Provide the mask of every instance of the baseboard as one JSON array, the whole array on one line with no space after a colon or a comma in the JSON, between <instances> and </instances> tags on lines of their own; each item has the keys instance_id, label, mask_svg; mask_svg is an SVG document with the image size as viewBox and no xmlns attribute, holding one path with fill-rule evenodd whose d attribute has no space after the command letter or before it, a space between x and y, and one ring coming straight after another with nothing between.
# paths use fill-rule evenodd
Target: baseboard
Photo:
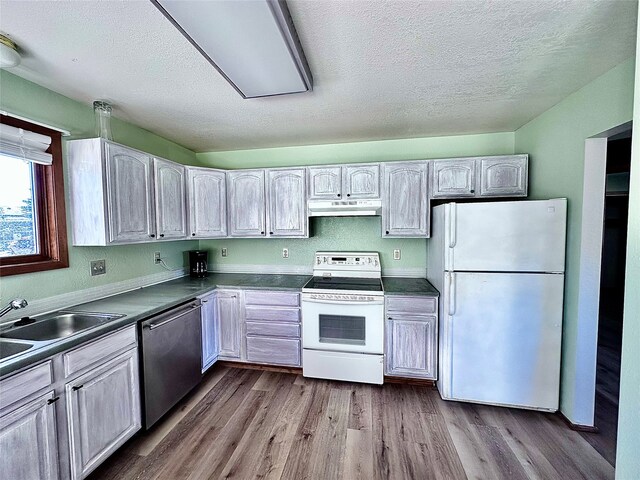
<instances>
[{"instance_id":1,"label":"baseboard","mask_svg":"<svg viewBox=\"0 0 640 480\"><path fill-rule=\"evenodd\" d=\"M576 424L570 421L562 412L558 411L557 414L564 422L570 429L581 432L594 433L598 433L599 429L595 426L590 426L586 425Z\"/></svg>"},{"instance_id":2,"label":"baseboard","mask_svg":"<svg viewBox=\"0 0 640 480\"><path fill-rule=\"evenodd\" d=\"M414 378L404 377L384 376L384 383L402 384L420 386L427 387L431 387L435 388L436 384L434 380L418 379Z\"/></svg>"},{"instance_id":3,"label":"baseboard","mask_svg":"<svg viewBox=\"0 0 640 480\"><path fill-rule=\"evenodd\" d=\"M224 366L234 368L266 371L297 374L302 374L302 367L290 367L260 364L222 360L216 361L216 365Z\"/></svg>"},{"instance_id":4,"label":"baseboard","mask_svg":"<svg viewBox=\"0 0 640 480\"><path fill-rule=\"evenodd\" d=\"M210 271L214 273L233 273L256 274L269 274L312 275L313 271L311 266L295 265L262 265L240 264L216 264L210 266ZM384 268L382 272L382 276L395 277L401 277L422 278L426 277L426 268L411 268Z\"/></svg>"},{"instance_id":5,"label":"baseboard","mask_svg":"<svg viewBox=\"0 0 640 480\"><path fill-rule=\"evenodd\" d=\"M2 318L2 323L13 321L25 316L32 316L62 309L107 297L185 276L188 273L183 269L165 271L145 276L108 284L71 292L40 299L33 300L27 299L29 305L23 309L13 311Z\"/></svg>"}]
</instances>

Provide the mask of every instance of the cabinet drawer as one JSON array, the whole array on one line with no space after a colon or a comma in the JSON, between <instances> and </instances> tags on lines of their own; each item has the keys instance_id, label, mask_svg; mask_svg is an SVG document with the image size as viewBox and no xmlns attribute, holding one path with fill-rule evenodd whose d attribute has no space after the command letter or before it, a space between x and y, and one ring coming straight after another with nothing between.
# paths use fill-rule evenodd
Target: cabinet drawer
<instances>
[{"instance_id":1,"label":"cabinet drawer","mask_svg":"<svg viewBox=\"0 0 640 480\"><path fill-rule=\"evenodd\" d=\"M20 373L11 376L5 379L0 382L0 410L52 384L53 380L52 363L50 360L45 362Z\"/></svg>"},{"instance_id":2,"label":"cabinet drawer","mask_svg":"<svg viewBox=\"0 0 640 480\"><path fill-rule=\"evenodd\" d=\"M137 344L136 326L133 325L124 329L92 342L79 348L63 354L63 359L65 378L72 374L130 347Z\"/></svg>"},{"instance_id":3,"label":"cabinet drawer","mask_svg":"<svg viewBox=\"0 0 640 480\"><path fill-rule=\"evenodd\" d=\"M251 362L257 362L297 366L300 365L300 341L297 339L287 339L247 336L247 359Z\"/></svg>"},{"instance_id":4,"label":"cabinet drawer","mask_svg":"<svg viewBox=\"0 0 640 480\"><path fill-rule=\"evenodd\" d=\"M245 305L252 305L277 306L294 306L296 307L300 305L300 295L296 292L284 292L262 291L245 291Z\"/></svg>"},{"instance_id":5,"label":"cabinet drawer","mask_svg":"<svg viewBox=\"0 0 640 480\"><path fill-rule=\"evenodd\" d=\"M300 338L300 325L296 323L263 322L252 322L246 321L246 335L253 335L274 336L283 337L291 337Z\"/></svg>"},{"instance_id":6,"label":"cabinet drawer","mask_svg":"<svg viewBox=\"0 0 640 480\"><path fill-rule=\"evenodd\" d=\"M390 296L386 298L386 305L387 315L398 312L403 313L408 313L420 315L425 314L435 314L437 311L437 297L426 297L404 296Z\"/></svg>"},{"instance_id":7,"label":"cabinet drawer","mask_svg":"<svg viewBox=\"0 0 640 480\"><path fill-rule=\"evenodd\" d=\"M300 309L296 308L283 308L255 307L247 306L245 309L245 318L249 321L259 321L294 322L298 323L300 320Z\"/></svg>"}]
</instances>

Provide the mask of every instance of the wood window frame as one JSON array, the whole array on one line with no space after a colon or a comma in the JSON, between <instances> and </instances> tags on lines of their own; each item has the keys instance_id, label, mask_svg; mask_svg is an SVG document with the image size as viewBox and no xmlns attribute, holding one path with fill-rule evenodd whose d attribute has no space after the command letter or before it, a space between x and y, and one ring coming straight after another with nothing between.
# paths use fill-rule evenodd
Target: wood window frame
<instances>
[{"instance_id":1,"label":"wood window frame","mask_svg":"<svg viewBox=\"0 0 640 480\"><path fill-rule=\"evenodd\" d=\"M0 257L0 277L69 267L64 186L62 148L62 136L60 132L8 116L0 115L0 123L49 136L51 140L51 144L47 152L52 155L53 160L50 166L34 164L34 178L35 192L34 199L36 215L39 250L39 254L8 257Z\"/></svg>"}]
</instances>

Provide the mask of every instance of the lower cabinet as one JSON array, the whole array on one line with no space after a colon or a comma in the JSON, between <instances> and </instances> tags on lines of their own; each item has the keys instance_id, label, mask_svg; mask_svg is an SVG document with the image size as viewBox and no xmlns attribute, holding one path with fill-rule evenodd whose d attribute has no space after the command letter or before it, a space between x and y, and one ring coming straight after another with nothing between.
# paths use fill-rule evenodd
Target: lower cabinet
<instances>
[{"instance_id":1,"label":"lower cabinet","mask_svg":"<svg viewBox=\"0 0 640 480\"><path fill-rule=\"evenodd\" d=\"M387 299L386 304L385 337L385 375L392 376L416 378L436 380L437 367L437 297L416 297L414 302L411 297L403 297L401 302L397 296L393 300Z\"/></svg>"},{"instance_id":2,"label":"lower cabinet","mask_svg":"<svg viewBox=\"0 0 640 480\"><path fill-rule=\"evenodd\" d=\"M241 343L242 335L240 309L241 306L240 299L241 292L233 290L218 290L215 295L215 307L216 324L218 335L218 340L219 356L231 359L239 359L241 356Z\"/></svg>"},{"instance_id":3,"label":"lower cabinet","mask_svg":"<svg viewBox=\"0 0 640 480\"><path fill-rule=\"evenodd\" d=\"M29 401L5 414L0 414L0 473L2 478L16 480L28 480L32 479L51 480L59 478L58 465L58 444L56 431L54 391L50 391L45 394Z\"/></svg>"},{"instance_id":4,"label":"lower cabinet","mask_svg":"<svg viewBox=\"0 0 640 480\"><path fill-rule=\"evenodd\" d=\"M141 417L139 389L139 378L137 350L133 349L80 377L66 385L67 413L69 428L72 479L80 479L85 477L129 438L141 427Z\"/></svg>"},{"instance_id":5,"label":"lower cabinet","mask_svg":"<svg viewBox=\"0 0 640 480\"><path fill-rule=\"evenodd\" d=\"M216 293L214 292L199 297L202 305L201 311L202 329L202 371L203 373L216 362L219 353L218 349L218 345L216 305Z\"/></svg>"}]
</instances>

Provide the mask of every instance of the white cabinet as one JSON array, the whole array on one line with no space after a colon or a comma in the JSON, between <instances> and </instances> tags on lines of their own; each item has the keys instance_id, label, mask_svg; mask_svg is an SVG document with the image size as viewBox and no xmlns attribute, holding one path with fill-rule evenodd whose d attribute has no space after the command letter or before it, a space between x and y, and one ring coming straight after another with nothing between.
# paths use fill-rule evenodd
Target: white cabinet
<instances>
[{"instance_id":1,"label":"white cabinet","mask_svg":"<svg viewBox=\"0 0 640 480\"><path fill-rule=\"evenodd\" d=\"M493 157L486 157L477 159L480 179L480 196L484 197L501 196L527 196L528 172L528 155L513 155L515 156Z\"/></svg>"},{"instance_id":2,"label":"white cabinet","mask_svg":"<svg viewBox=\"0 0 640 480\"><path fill-rule=\"evenodd\" d=\"M356 164L354 165L348 165L343 167L343 195L350 199L373 198L380 198L380 168L379 164L362 165Z\"/></svg>"},{"instance_id":3,"label":"white cabinet","mask_svg":"<svg viewBox=\"0 0 640 480\"><path fill-rule=\"evenodd\" d=\"M185 167L176 163L160 159L154 158L155 211L156 213L157 235L159 239L174 239L185 238L187 234L186 225L186 174Z\"/></svg>"},{"instance_id":4,"label":"white cabinet","mask_svg":"<svg viewBox=\"0 0 640 480\"><path fill-rule=\"evenodd\" d=\"M269 236L274 237L304 237L308 235L308 218L306 204L305 170L301 168L295 169L267 169L268 199L269 208L268 212Z\"/></svg>"},{"instance_id":5,"label":"white cabinet","mask_svg":"<svg viewBox=\"0 0 640 480\"><path fill-rule=\"evenodd\" d=\"M430 224L429 220L430 212L428 200L428 164L424 161L416 161L412 162L395 162L383 164L384 192L382 215L382 237L428 237Z\"/></svg>"},{"instance_id":6,"label":"white cabinet","mask_svg":"<svg viewBox=\"0 0 640 480\"><path fill-rule=\"evenodd\" d=\"M59 478L58 464L58 442L56 433L54 392L50 391L43 395L25 402L7 413L2 413L0 417L0 476L5 479L20 480L51 480Z\"/></svg>"},{"instance_id":7,"label":"white cabinet","mask_svg":"<svg viewBox=\"0 0 640 480\"><path fill-rule=\"evenodd\" d=\"M184 167L174 162L152 157L146 153L101 139L87 139L68 142L69 184L70 210L72 224L73 244L77 246L98 246L147 242L157 240L186 239L186 188Z\"/></svg>"},{"instance_id":8,"label":"white cabinet","mask_svg":"<svg viewBox=\"0 0 640 480\"><path fill-rule=\"evenodd\" d=\"M187 167L187 190L189 217L189 237L194 238L212 238L225 237L227 233L226 175L224 171L206 168L194 167Z\"/></svg>"},{"instance_id":9,"label":"white cabinet","mask_svg":"<svg viewBox=\"0 0 640 480\"><path fill-rule=\"evenodd\" d=\"M239 359L241 355L241 340L242 336L240 292L235 290L218 290L215 295L216 313L216 325L218 333L218 340L219 356L234 359Z\"/></svg>"},{"instance_id":10,"label":"white cabinet","mask_svg":"<svg viewBox=\"0 0 640 480\"><path fill-rule=\"evenodd\" d=\"M430 379L435 380L437 368L437 297L397 297L391 296L386 298L385 343L385 374L391 376Z\"/></svg>"},{"instance_id":11,"label":"white cabinet","mask_svg":"<svg viewBox=\"0 0 640 480\"><path fill-rule=\"evenodd\" d=\"M528 169L528 155L510 155L433 160L431 168L431 197L435 199L452 199L466 197L527 197Z\"/></svg>"},{"instance_id":12,"label":"white cabinet","mask_svg":"<svg viewBox=\"0 0 640 480\"><path fill-rule=\"evenodd\" d=\"M216 292L211 293L199 297L202 304L201 312L202 330L202 371L203 373L211 366L215 363L218 357L218 345L216 301Z\"/></svg>"},{"instance_id":13,"label":"white cabinet","mask_svg":"<svg viewBox=\"0 0 640 480\"><path fill-rule=\"evenodd\" d=\"M320 167L308 167L309 196L309 200L326 200L380 198L380 164L349 164L351 165Z\"/></svg>"},{"instance_id":14,"label":"white cabinet","mask_svg":"<svg viewBox=\"0 0 640 480\"><path fill-rule=\"evenodd\" d=\"M149 241L155 234L153 198L152 171L152 160L150 156L116 144L105 143L104 147L106 159L107 181L107 208L109 219L109 243L128 243ZM70 166L71 173L73 177L73 166ZM76 186L72 182L72 188Z\"/></svg>"},{"instance_id":15,"label":"white cabinet","mask_svg":"<svg viewBox=\"0 0 640 480\"><path fill-rule=\"evenodd\" d=\"M265 177L264 170L239 170L227 172L227 181L229 217L229 232L231 237L258 237L265 236L266 209L265 188Z\"/></svg>"},{"instance_id":16,"label":"white cabinet","mask_svg":"<svg viewBox=\"0 0 640 480\"><path fill-rule=\"evenodd\" d=\"M432 198L446 198L471 197L475 196L476 174L475 159L464 159L437 160L432 162L432 171L431 194Z\"/></svg>"},{"instance_id":17,"label":"white cabinet","mask_svg":"<svg viewBox=\"0 0 640 480\"><path fill-rule=\"evenodd\" d=\"M339 166L334 166L330 167L308 167L309 199L314 200L335 200L341 198L342 186L342 168Z\"/></svg>"},{"instance_id":18,"label":"white cabinet","mask_svg":"<svg viewBox=\"0 0 640 480\"><path fill-rule=\"evenodd\" d=\"M69 430L72 479L80 479L85 477L129 438L141 427L141 419L139 385L137 349L133 349L94 369L66 385L67 414Z\"/></svg>"}]
</instances>

